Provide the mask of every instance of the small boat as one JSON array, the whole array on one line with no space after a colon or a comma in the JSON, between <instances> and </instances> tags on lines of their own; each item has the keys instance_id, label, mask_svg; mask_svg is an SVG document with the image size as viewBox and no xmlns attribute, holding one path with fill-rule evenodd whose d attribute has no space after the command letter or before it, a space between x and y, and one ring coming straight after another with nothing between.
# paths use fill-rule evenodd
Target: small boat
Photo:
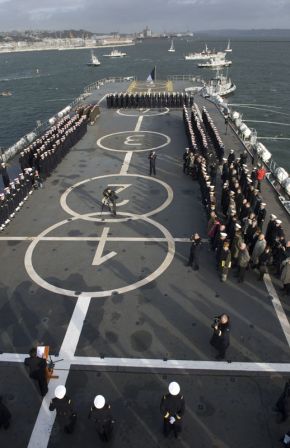
<instances>
[{"instance_id":1,"label":"small boat","mask_svg":"<svg viewBox=\"0 0 290 448\"><path fill-rule=\"evenodd\" d=\"M232 50L230 46L230 41L229 39L226 49L224 51L228 53L232 52Z\"/></svg>"},{"instance_id":2,"label":"small boat","mask_svg":"<svg viewBox=\"0 0 290 448\"><path fill-rule=\"evenodd\" d=\"M232 63L232 61L227 60L224 58L212 58L207 62L198 64L198 67L201 68L212 68L214 69L222 67L227 67L231 65Z\"/></svg>"},{"instance_id":3,"label":"small boat","mask_svg":"<svg viewBox=\"0 0 290 448\"><path fill-rule=\"evenodd\" d=\"M100 62L93 52L92 50L91 55L91 62L87 63L88 66L98 66L102 64Z\"/></svg>"},{"instance_id":4,"label":"small boat","mask_svg":"<svg viewBox=\"0 0 290 448\"><path fill-rule=\"evenodd\" d=\"M127 55L127 53L123 52L121 52L118 50L113 49L109 54L105 54L102 56L114 58L118 58L123 57Z\"/></svg>"},{"instance_id":5,"label":"small boat","mask_svg":"<svg viewBox=\"0 0 290 448\"><path fill-rule=\"evenodd\" d=\"M12 92L7 90L5 91L4 91L0 93L0 96L5 97L7 97L12 96Z\"/></svg>"},{"instance_id":6,"label":"small boat","mask_svg":"<svg viewBox=\"0 0 290 448\"><path fill-rule=\"evenodd\" d=\"M208 96L217 96L223 97L229 95L235 91L236 90L236 86L227 75L225 76L222 74L220 70L217 70L215 78L211 79L208 84L204 87L203 93L205 97Z\"/></svg>"},{"instance_id":7,"label":"small boat","mask_svg":"<svg viewBox=\"0 0 290 448\"><path fill-rule=\"evenodd\" d=\"M196 53L190 53L187 55L185 55L185 60L208 60L214 57L220 58L224 58L226 54L225 52L220 52L222 51L217 52L216 50L210 50L207 46L207 44L205 44L205 50L199 53L195 52Z\"/></svg>"},{"instance_id":8,"label":"small boat","mask_svg":"<svg viewBox=\"0 0 290 448\"><path fill-rule=\"evenodd\" d=\"M168 48L168 52L175 52L175 50L173 40L171 40L171 45L169 49Z\"/></svg>"}]
</instances>

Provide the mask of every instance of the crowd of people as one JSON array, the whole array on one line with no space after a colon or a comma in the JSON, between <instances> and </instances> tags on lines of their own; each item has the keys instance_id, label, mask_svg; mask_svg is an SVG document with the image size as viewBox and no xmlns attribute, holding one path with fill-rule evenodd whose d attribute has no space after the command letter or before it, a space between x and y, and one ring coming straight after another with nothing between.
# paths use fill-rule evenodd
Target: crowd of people
<instances>
[{"instance_id":1,"label":"crowd of people","mask_svg":"<svg viewBox=\"0 0 290 448\"><path fill-rule=\"evenodd\" d=\"M160 108L164 107L177 108L181 108L185 105L187 107L191 107L193 103L193 97L190 93L176 92L154 92L150 93L116 93L108 94L106 98L108 108Z\"/></svg>"},{"instance_id":2,"label":"crowd of people","mask_svg":"<svg viewBox=\"0 0 290 448\"><path fill-rule=\"evenodd\" d=\"M290 292L290 241L286 241L282 221L272 213L267 225L265 224L267 211L261 193L261 185L265 176L265 170L261 164L250 169L248 163L248 154L246 150L237 156L231 148L226 159L224 145L218 131L205 108L202 112L204 130L197 112L193 105L190 115L185 107L183 111L184 122L189 144L183 156L183 172L191 176L199 182L202 198L202 202L206 210L208 218L207 232L210 242L211 249L215 252L216 264L222 282L227 280L229 270L236 268L236 276L239 282L243 282L246 274L250 267L259 271L259 279L262 280L265 273L268 273L269 265L277 276L281 278L284 290L289 296ZM220 180L217 178L220 170Z\"/></svg>"},{"instance_id":3,"label":"crowd of people","mask_svg":"<svg viewBox=\"0 0 290 448\"><path fill-rule=\"evenodd\" d=\"M3 193L0 193L0 231L5 229L5 228L15 216L34 189L41 188L45 180L61 161L71 148L74 145L82 138L86 131L90 108L86 107L78 110L73 116L67 115L61 119L39 138L32 143L20 153L19 162L21 173L11 182L6 163L1 163L1 172L4 188Z\"/></svg>"}]
</instances>

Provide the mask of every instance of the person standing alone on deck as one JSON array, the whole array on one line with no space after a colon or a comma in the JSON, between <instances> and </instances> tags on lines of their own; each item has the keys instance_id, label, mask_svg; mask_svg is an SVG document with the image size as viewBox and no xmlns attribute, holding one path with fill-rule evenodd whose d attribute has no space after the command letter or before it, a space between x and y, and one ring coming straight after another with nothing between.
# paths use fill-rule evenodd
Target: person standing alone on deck
<instances>
[{"instance_id":1,"label":"person standing alone on deck","mask_svg":"<svg viewBox=\"0 0 290 448\"><path fill-rule=\"evenodd\" d=\"M155 151L150 151L150 153L148 157L150 165L150 176L151 176L153 172L154 177L156 174L156 159L157 157Z\"/></svg>"},{"instance_id":2,"label":"person standing alone on deck","mask_svg":"<svg viewBox=\"0 0 290 448\"><path fill-rule=\"evenodd\" d=\"M198 269L199 271L199 258L201 246L201 239L198 233L196 233L190 237L192 242L190 250L189 260L188 261L187 266L192 266L193 270L197 271Z\"/></svg>"}]
</instances>

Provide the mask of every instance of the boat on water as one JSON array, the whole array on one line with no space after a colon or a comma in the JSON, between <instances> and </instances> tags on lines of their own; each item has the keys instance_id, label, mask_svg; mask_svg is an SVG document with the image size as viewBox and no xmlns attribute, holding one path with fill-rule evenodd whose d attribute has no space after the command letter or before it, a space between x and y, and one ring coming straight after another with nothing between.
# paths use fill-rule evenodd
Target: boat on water
<instances>
[{"instance_id":1,"label":"boat on water","mask_svg":"<svg viewBox=\"0 0 290 448\"><path fill-rule=\"evenodd\" d=\"M209 62L199 63L198 66L200 68L206 68L215 69L225 67L229 67L232 63L232 61L228 60L224 59L226 58L213 57L215 58L210 58Z\"/></svg>"},{"instance_id":2,"label":"boat on water","mask_svg":"<svg viewBox=\"0 0 290 448\"><path fill-rule=\"evenodd\" d=\"M117 49L113 49L109 54L105 54L103 55L104 57L117 58L121 58L127 56L127 53L126 52L122 52Z\"/></svg>"},{"instance_id":3,"label":"boat on water","mask_svg":"<svg viewBox=\"0 0 290 448\"><path fill-rule=\"evenodd\" d=\"M174 44L173 39L171 41L171 45L169 49L168 48L168 52L175 52Z\"/></svg>"},{"instance_id":4,"label":"boat on water","mask_svg":"<svg viewBox=\"0 0 290 448\"><path fill-rule=\"evenodd\" d=\"M189 55L185 55L185 60L209 60L209 59L217 57L218 58L224 58L226 54L225 52L218 51L214 50L210 50L207 45L208 44L205 44L205 48L202 52L198 53L199 52L191 53L187 54Z\"/></svg>"},{"instance_id":5,"label":"boat on water","mask_svg":"<svg viewBox=\"0 0 290 448\"><path fill-rule=\"evenodd\" d=\"M8 90L7 90L0 92L0 96L5 97L7 97L12 96L12 92Z\"/></svg>"},{"instance_id":6,"label":"boat on water","mask_svg":"<svg viewBox=\"0 0 290 448\"><path fill-rule=\"evenodd\" d=\"M225 77L225 74L224 76L221 70L217 70L216 75L215 77L211 79L208 83L205 84L203 94L206 96L214 97L215 96L225 97L231 94L236 90L236 86L228 76L228 73Z\"/></svg>"},{"instance_id":7,"label":"boat on water","mask_svg":"<svg viewBox=\"0 0 290 448\"><path fill-rule=\"evenodd\" d=\"M172 400L172 383L177 383L186 405L178 446L195 446L212 448L216 444L233 448L256 447L273 448L273 441L281 439L281 425L275 425L272 408L289 377L288 300L283 296L271 266L260 282L255 269L248 269L244 283L239 283L230 266L227 280L223 282L216 265L217 249L211 246L233 234L240 241L240 231L230 213L226 214L219 203L233 202L233 190L224 192L221 177L223 165L233 150L236 170L229 164L235 178L230 178L230 187L238 191L237 179L243 183L243 196L249 194L253 158L271 172L271 154L253 138L253 130L247 128L240 115L218 96L204 97L199 90L205 84L200 77L182 74L154 80L154 86L131 76L98 80L89 86L73 102L3 153L9 172L16 163L21 174L1 201L0 217L8 217L1 226L0 371L3 400L18 421L1 435L2 446L17 448L78 447L96 445L96 423L91 414L96 394L101 394L119 428L113 427L114 446L143 448L169 446L161 430L165 414L160 414L160 400ZM34 344L40 357L51 354L53 372L44 398L39 395L38 386L23 369L23 362ZM78 421L71 439L59 425L54 413L47 410L57 391L66 392ZM282 221L289 240L289 217L271 184L265 178L260 195L268 206L263 229L265 234L271 213ZM221 360L209 341L222 314L230 315L231 336L225 359ZM290 180L281 170L273 173L285 201L289 200ZM220 222L228 227L225 235L212 234L218 220L208 220L214 210ZM108 187L116 192L115 208L102 200ZM200 257L192 263L195 240L194 232L201 236ZM192 151L193 163L183 170L185 147ZM150 177L151 151L156 151L156 175ZM29 161L34 154L38 157L39 179ZM241 154L248 159L244 164L238 162Z\"/></svg>"},{"instance_id":8,"label":"boat on water","mask_svg":"<svg viewBox=\"0 0 290 448\"><path fill-rule=\"evenodd\" d=\"M100 66L101 64L101 63L97 57L92 50L91 55L91 61L86 64L89 66Z\"/></svg>"},{"instance_id":9,"label":"boat on water","mask_svg":"<svg viewBox=\"0 0 290 448\"><path fill-rule=\"evenodd\" d=\"M230 40L229 39L226 49L224 50L227 54L228 53L232 52L232 49L230 44Z\"/></svg>"}]
</instances>

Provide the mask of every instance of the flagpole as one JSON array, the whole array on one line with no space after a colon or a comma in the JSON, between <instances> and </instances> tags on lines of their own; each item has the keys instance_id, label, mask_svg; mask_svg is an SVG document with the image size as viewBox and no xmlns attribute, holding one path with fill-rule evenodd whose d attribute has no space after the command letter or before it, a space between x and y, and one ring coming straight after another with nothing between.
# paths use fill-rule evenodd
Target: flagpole
<instances>
[{"instance_id":1,"label":"flagpole","mask_svg":"<svg viewBox=\"0 0 290 448\"><path fill-rule=\"evenodd\" d=\"M156 64L154 68L155 68L155 82L157 79L157 75Z\"/></svg>"}]
</instances>

